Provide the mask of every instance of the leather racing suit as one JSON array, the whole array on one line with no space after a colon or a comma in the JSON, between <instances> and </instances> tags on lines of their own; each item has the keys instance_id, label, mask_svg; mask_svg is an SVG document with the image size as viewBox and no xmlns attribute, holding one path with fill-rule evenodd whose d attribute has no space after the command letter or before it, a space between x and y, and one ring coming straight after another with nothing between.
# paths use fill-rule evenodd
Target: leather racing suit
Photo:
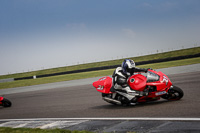
<instances>
[{"instance_id":1,"label":"leather racing suit","mask_svg":"<svg viewBox=\"0 0 200 133\"><path fill-rule=\"evenodd\" d=\"M117 67L115 71L113 72L112 79L113 86L111 88L111 92L115 92L115 90L121 89L126 91L127 93L129 89L130 91L130 88L127 83L128 78L134 74L134 72L147 72L148 70L149 69L139 68L135 67L131 69L130 75L127 75L123 73L122 68L123 67Z\"/></svg>"}]
</instances>

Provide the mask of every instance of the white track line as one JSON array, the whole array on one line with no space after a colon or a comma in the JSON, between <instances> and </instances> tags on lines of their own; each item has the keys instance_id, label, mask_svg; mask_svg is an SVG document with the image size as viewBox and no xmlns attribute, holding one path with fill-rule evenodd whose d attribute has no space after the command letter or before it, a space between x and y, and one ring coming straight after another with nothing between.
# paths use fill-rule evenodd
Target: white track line
<instances>
[{"instance_id":1,"label":"white track line","mask_svg":"<svg viewBox=\"0 0 200 133\"><path fill-rule=\"evenodd\" d=\"M64 128L75 125L88 121L89 120L73 120L69 121L63 120L64 121L52 120L38 120L32 121L34 120L30 120L26 119L28 120L16 120L8 121L4 123L2 123L1 122L0 127L4 127L21 128L26 127L30 128L30 124L32 129L33 128L48 129L53 128Z\"/></svg>"},{"instance_id":2,"label":"white track line","mask_svg":"<svg viewBox=\"0 0 200 133\"><path fill-rule=\"evenodd\" d=\"M56 120L58 121L69 120L150 120L165 121L200 121L200 118L145 118L141 117L140 119L140 117L136 118L129 118L123 117L125 118L40 118L24 119L0 119L0 121L36 121L40 120L41 121L53 120L57 121Z\"/></svg>"},{"instance_id":3,"label":"white track line","mask_svg":"<svg viewBox=\"0 0 200 133\"><path fill-rule=\"evenodd\" d=\"M44 125L40 127L37 128L43 129L54 128L58 128L69 127L70 126L79 124L83 122L86 122L86 119L85 121L81 120L78 121L78 120L74 121L57 121Z\"/></svg>"}]
</instances>

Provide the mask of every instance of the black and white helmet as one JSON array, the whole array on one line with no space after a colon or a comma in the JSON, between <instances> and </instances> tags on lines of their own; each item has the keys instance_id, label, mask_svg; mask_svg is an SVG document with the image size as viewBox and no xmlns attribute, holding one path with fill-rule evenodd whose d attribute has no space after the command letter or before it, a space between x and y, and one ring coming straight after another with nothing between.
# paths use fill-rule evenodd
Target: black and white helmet
<instances>
[{"instance_id":1,"label":"black and white helmet","mask_svg":"<svg viewBox=\"0 0 200 133\"><path fill-rule=\"evenodd\" d=\"M135 62L133 60L129 59L125 59L122 64L122 69L123 73L129 76L133 73L132 72L133 68L135 68Z\"/></svg>"}]
</instances>

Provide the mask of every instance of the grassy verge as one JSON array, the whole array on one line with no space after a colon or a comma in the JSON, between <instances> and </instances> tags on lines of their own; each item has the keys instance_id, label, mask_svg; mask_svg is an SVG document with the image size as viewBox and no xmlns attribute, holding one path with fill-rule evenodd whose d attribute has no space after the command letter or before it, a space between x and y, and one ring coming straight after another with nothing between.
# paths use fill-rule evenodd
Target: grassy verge
<instances>
[{"instance_id":1,"label":"grassy verge","mask_svg":"<svg viewBox=\"0 0 200 133\"><path fill-rule=\"evenodd\" d=\"M29 72L13 74L5 75L0 76L0 79L12 78L29 77L27 76L40 75L49 74L63 72L75 70L79 70L82 69L98 67L105 66L113 65L117 65L121 64L124 59L120 59L116 60L113 60L100 62L84 64L77 65L64 67L55 68L42 70ZM197 48L193 48L180 50L173 51L161 53L149 55L137 57L130 57L130 59L132 59L136 62L152 60L157 59L161 59L170 57L174 57L187 55L191 55L200 53L200 47L195 47Z\"/></svg>"},{"instance_id":2,"label":"grassy verge","mask_svg":"<svg viewBox=\"0 0 200 133\"><path fill-rule=\"evenodd\" d=\"M178 66L182 66L187 65L196 64L200 63L200 57L198 57L196 58L186 59L182 60L172 61L160 63L150 64L144 65L140 65L140 67L147 68L151 68L156 69L165 68Z\"/></svg>"},{"instance_id":3,"label":"grassy verge","mask_svg":"<svg viewBox=\"0 0 200 133\"><path fill-rule=\"evenodd\" d=\"M0 132L3 133L91 133L93 132L85 131L73 131L61 129L41 129L37 128L33 129L29 128L14 128L4 127L0 127Z\"/></svg>"},{"instance_id":4,"label":"grassy verge","mask_svg":"<svg viewBox=\"0 0 200 133\"><path fill-rule=\"evenodd\" d=\"M77 73L75 74L70 74L57 76L53 76L44 78L32 79L26 80L22 80L10 82L0 83L0 89L10 88L26 86L42 84L49 83L64 81L79 79L89 78L94 77L110 75L113 73L114 69L107 69L109 70L104 70L88 72ZM155 69L171 67L178 66L194 64L200 63L200 57L197 58L185 59L184 60L172 61L160 63L157 63L145 65L136 66L138 67L145 68L151 68Z\"/></svg>"}]
</instances>

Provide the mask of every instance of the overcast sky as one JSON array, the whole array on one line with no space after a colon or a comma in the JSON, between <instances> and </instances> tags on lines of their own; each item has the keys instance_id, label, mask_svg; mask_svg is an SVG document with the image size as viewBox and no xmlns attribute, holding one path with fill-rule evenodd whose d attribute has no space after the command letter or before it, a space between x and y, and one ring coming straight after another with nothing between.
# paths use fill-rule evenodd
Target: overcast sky
<instances>
[{"instance_id":1,"label":"overcast sky","mask_svg":"<svg viewBox=\"0 0 200 133\"><path fill-rule=\"evenodd\" d=\"M30 71L83 63L98 61L115 59L125 57L132 57L147 54L155 53L157 50L162 51L192 47L200 45L200 0L0 0L0 75L4 74Z\"/></svg>"}]
</instances>

